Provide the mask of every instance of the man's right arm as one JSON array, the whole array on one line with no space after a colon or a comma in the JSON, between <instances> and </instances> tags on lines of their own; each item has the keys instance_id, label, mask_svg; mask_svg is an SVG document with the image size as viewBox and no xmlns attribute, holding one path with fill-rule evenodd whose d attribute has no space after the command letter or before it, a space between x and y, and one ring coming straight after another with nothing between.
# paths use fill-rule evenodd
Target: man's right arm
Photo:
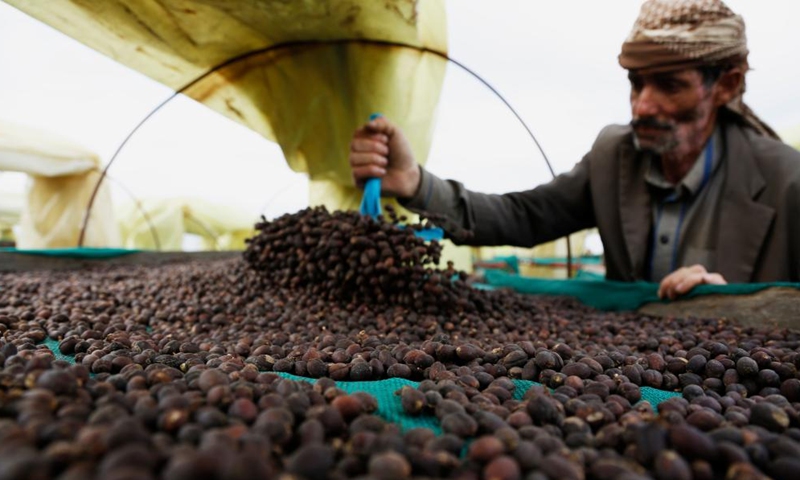
<instances>
[{"instance_id":1,"label":"man's right arm","mask_svg":"<svg viewBox=\"0 0 800 480\"><path fill-rule=\"evenodd\" d=\"M468 190L459 182L440 179L420 166L421 179L420 187L412 198L401 203L409 209L420 212L429 212L442 215L459 227L474 233L462 243L473 245L508 245L531 247L595 225L589 185L587 160L584 160L567 173L559 176L552 181L528 191L509 193L500 195L479 193Z\"/></svg>"},{"instance_id":2,"label":"man's right arm","mask_svg":"<svg viewBox=\"0 0 800 480\"><path fill-rule=\"evenodd\" d=\"M418 165L401 130L385 118L378 118L357 130L351 143L350 160L354 182L358 186L362 186L368 177L382 178L382 195L397 197L403 205L415 211L433 213L445 216L456 227L472 231L474 235L462 243L474 245L511 245L527 247L552 240L573 232L594 226L594 217L590 193L588 159L584 159L571 172L558 176L555 180L531 190L501 195L489 195L470 191L458 182L439 179ZM440 225L452 233L451 225Z\"/></svg>"}]
</instances>

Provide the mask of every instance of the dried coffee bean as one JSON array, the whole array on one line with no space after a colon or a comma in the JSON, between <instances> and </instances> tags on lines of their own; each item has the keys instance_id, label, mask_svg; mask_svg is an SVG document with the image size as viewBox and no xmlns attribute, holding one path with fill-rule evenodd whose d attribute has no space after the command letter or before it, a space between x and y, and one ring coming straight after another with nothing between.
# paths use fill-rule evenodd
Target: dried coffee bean
<instances>
[{"instance_id":1,"label":"dried coffee bean","mask_svg":"<svg viewBox=\"0 0 800 480\"><path fill-rule=\"evenodd\" d=\"M757 363L752 358L748 357L743 357L736 361L736 370L739 375L743 377L754 376L758 373L759 368Z\"/></svg>"},{"instance_id":2,"label":"dried coffee bean","mask_svg":"<svg viewBox=\"0 0 800 480\"><path fill-rule=\"evenodd\" d=\"M387 376L391 377L406 378L410 378L412 374L410 367L404 364L398 363L390 366L386 371Z\"/></svg>"},{"instance_id":3,"label":"dried coffee bean","mask_svg":"<svg viewBox=\"0 0 800 480\"><path fill-rule=\"evenodd\" d=\"M238 398L232 402L228 409L228 415L234 418L237 418L248 424L252 423L258 415L258 408L252 401L246 398Z\"/></svg>"},{"instance_id":4,"label":"dried coffee bean","mask_svg":"<svg viewBox=\"0 0 800 480\"><path fill-rule=\"evenodd\" d=\"M418 415L422 413L427 406L426 397L424 393L410 386L405 386L396 393L400 394L402 406L405 412L411 415Z\"/></svg>"},{"instance_id":5,"label":"dried coffee bean","mask_svg":"<svg viewBox=\"0 0 800 480\"><path fill-rule=\"evenodd\" d=\"M329 472L335 464L335 458L333 449L327 445L309 444L301 447L292 454L286 461L285 467L287 471L312 480L322 480L328 478Z\"/></svg>"},{"instance_id":6,"label":"dried coffee bean","mask_svg":"<svg viewBox=\"0 0 800 480\"><path fill-rule=\"evenodd\" d=\"M557 478L567 480L584 480L585 474L582 466L568 460L560 455L555 453L551 453L543 458L540 464L540 469L550 478Z\"/></svg>"},{"instance_id":7,"label":"dried coffee bean","mask_svg":"<svg viewBox=\"0 0 800 480\"><path fill-rule=\"evenodd\" d=\"M318 358L316 358L309 361L306 365L306 369L309 375L314 378L318 378L327 376L328 372L328 367L326 363Z\"/></svg>"},{"instance_id":8,"label":"dried coffee bean","mask_svg":"<svg viewBox=\"0 0 800 480\"><path fill-rule=\"evenodd\" d=\"M518 468L499 468L496 474L544 478L560 472L558 457L576 467L561 477L581 476L586 467L594 478L686 477L686 464L695 478L772 474L769 465L800 457L797 331L764 325L744 328L716 319L651 318L630 312L602 313L580 305L573 300L522 296L509 291L481 291L468 287L463 273L436 265L442 248L394 226L397 214L373 221L357 214L311 209L260 223L243 259L150 266L105 267L66 272L0 274L4 295L0 302L0 440L4 446L23 445L45 461L51 474L97 476L99 464L120 464L103 476L202 477L236 478L298 476L286 467L293 454L313 444L335 452L324 475L333 479L368 475L370 460L391 451L408 463L396 474L477 479L489 463L505 456ZM397 427L379 418L377 401L335 388L334 380L380 379L396 376L423 381L406 402L411 411L434 412L459 435L403 437ZM465 439L490 431L504 449L485 461L461 459ZM160 456L149 470L115 458L130 445L146 445ZM641 385L683 392L683 397L661 403L658 418L642 396ZM78 370L55 358L39 341L62 337L61 350L75 354ZM536 386L521 399L510 378L540 381L555 391ZM267 371L283 371L320 379L315 385L290 381ZM73 444L85 449L85 456L75 455ZM648 467L623 460L623 453Z\"/></svg>"},{"instance_id":9,"label":"dried coffee bean","mask_svg":"<svg viewBox=\"0 0 800 480\"><path fill-rule=\"evenodd\" d=\"M703 431L710 431L716 429L724 420L723 416L709 409L702 409L690 414L686 419L687 423Z\"/></svg>"},{"instance_id":10,"label":"dried coffee bean","mask_svg":"<svg viewBox=\"0 0 800 480\"><path fill-rule=\"evenodd\" d=\"M563 406L559 403L546 395L536 395L528 400L527 411L534 423L538 425L553 424L559 426L564 422L564 415Z\"/></svg>"},{"instance_id":11,"label":"dried coffee bean","mask_svg":"<svg viewBox=\"0 0 800 480\"><path fill-rule=\"evenodd\" d=\"M468 452L469 458L477 462L486 463L499 456L505 452L504 444L497 438L492 436L481 436L470 444Z\"/></svg>"},{"instance_id":12,"label":"dried coffee bean","mask_svg":"<svg viewBox=\"0 0 800 480\"><path fill-rule=\"evenodd\" d=\"M761 402L753 407L750 412L750 423L760 426L772 431L781 432L788 428L790 420L786 412L779 407L767 402Z\"/></svg>"},{"instance_id":13,"label":"dried coffee bean","mask_svg":"<svg viewBox=\"0 0 800 480\"><path fill-rule=\"evenodd\" d=\"M474 436L477 432L478 428L478 424L472 417L465 413L460 412L456 412L445 415L441 420L441 426L443 431L447 433L451 433L462 438L466 438Z\"/></svg>"},{"instance_id":14,"label":"dried coffee bean","mask_svg":"<svg viewBox=\"0 0 800 480\"><path fill-rule=\"evenodd\" d=\"M383 452L370 457L368 469L369 473L376 478L380 479L393 480L406 478L410 476L411 472L411 465L405 457L393 451Z\"/></svg>"},{"instance_id":15,"label":"dried coffee bean","mask_svg":"<svg viewBox=\"0 0 800 480\"><path fill-rule=\"evenodd\" d=\"M490 480L518 480L522 478L522 474L519 465L513 457L502 455L490 461L483 469L483 478Z\"/></svg>"},{"instance_id":16,"label":"dried coffee bean","mask_svg":"<svg viewBox=\"0 0 800 480\"><path fill-rule=\"evenodd\" d=\"M696 428L686 425L675 425L670 428L668 434L670 443L674 449L684 456L693 459L699 459L712 460L716 458L717 453L715 445L711 438L706 434Z\"/></svg>"},{"instance_id":17,"label":"dried coffee bean","mask_svg":"<svg viewBox=\"0 0 800 480\"><path fill-rule=\"evenodd\" d=\"M357 397L348 395L340 395L333 399L330 405L338 410L345 421L349 421L364 412L364 408L362 402Z\"/></svg>"}]
</instances>

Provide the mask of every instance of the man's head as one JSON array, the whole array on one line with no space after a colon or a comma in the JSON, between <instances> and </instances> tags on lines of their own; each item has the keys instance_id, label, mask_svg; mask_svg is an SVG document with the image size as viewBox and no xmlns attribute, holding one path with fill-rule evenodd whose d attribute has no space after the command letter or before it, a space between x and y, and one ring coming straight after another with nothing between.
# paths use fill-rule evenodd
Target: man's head
<instances>
[{"instance_id":1,"label":"man's head","mask_svg":"<svg viewBox=\"0 0 800 480\"><path fill-rule=\"evenodd\" d=\"M643 73L631 70L628 75L631 85L632 126L637 147L659 154L669 153L681 156L700 150L711 133L716 122L718 109L729 102L740 93L744 75L740 67L718 68L704 68L695 67L654 73Z\"/></svg>"},{"instance_id":2,"label":"man's head","mask_svg":"<svg viewBox=\"0 0 800 480\"><path fill-rule=\"evenodd\" d=\"M641 148L660 153L682 154L699 149L713 130L720 107L724 107L741 117L743 122L763 133L773 133L743 103L741 98L745 87L744 78L748 68L747 59L748 52L743 20L719 0L646 0L631 32L623 45L619 60L621 65L628 70L631 83L632 123L637 144Z\"/></svg>"}]
</instances>

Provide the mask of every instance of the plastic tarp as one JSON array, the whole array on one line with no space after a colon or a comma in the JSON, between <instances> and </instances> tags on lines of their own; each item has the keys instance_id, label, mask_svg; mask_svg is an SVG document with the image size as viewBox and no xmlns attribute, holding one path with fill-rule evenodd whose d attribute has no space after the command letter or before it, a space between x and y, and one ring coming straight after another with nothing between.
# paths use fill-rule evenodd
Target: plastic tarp
<instances>
[{"instance_id":1,"label":"plastic tarp","mask_svg":"<svg viewBox=\"0 0 800 480\"><path fill-rule=\"evenodd\" d=\"M183 0L111 0L100 2L81 0L8 0L10 4L96 50L177 91L215 67L243 55L278 45L286 46L251 56L216 71L183 93L281 145L289 167L322 183L312 188L312 203L351 207L361 198L348 187L351 182L346 157L352 132L374 112L385 113L405 129L419 158L425 160L430 146L434 116L446 67L443 59L413 49L361 43L341 43L347 40L362 40L395 42L447 52L444 1L354 0L288 2L269 0L243 0L235 2L202 2Z\"/></svg>"},{"instance_id":2,"label":"plastic tarp","mask_svg":"<svg viewBox=\"0 0 800 480\"><path fill-rule=\"evenodd\" d=\"M644 304L663 301L657 296L658 284L647 282L622 282L573 279L569 280L554 280L523 277L496 270L486 270L484 279L488 285L497 288L510 288L521 293L574 297L584 304L606 311L624 311L635 310ZM754 293L769 287L787 287L800 289L800 283L776 282L770 283L735 284L721 285L699 285L686 294L684 298L691 298L711 294L744 295Z\"/></svg>"},{"instance_id":3,"label":"plastic tarp","mask_svg":"<svg viewBox=\"0 0 800 480\"><path fill-rule=\"evenodd\" d=\"M202 241L203 250L241 250L245 248L244 240L254 235L254 225L258 219L227 206L215 204L199 198L178 198L174 199L151 199L125 205L118 212L122 231L123 247L131 249L152 249L168 251L181 251L185 232L199 236Z\"/></svg>"},{"instance_id":4,"label":"plastic tarp","mask_svg":"<svg viewBox=\"0 0 800 480\"><path fill-rule=\"evenodd\" d=\"M0 191L0 241L14 241L13 227L19 223L24 204L24 200L23 196L15 193L4 192Z\"/></svg>"},{"instance_id":5,"label":"plastic tarp","mask_svg":"<svg viewBox=\"0 0 800 480\"><path fill-rule=\"evenodd\" d=\"M519 261L519 259L546 259L558 257L565 257L567 253L567 246L564 237L557 240L538 245L532 248L526 248L505 246L495 247L482 247L474 249L476 262L493 262L504 261L516 273L526 276L545 278L567 278L567 269L558 265L543 265L538 263ZM569 236L569 240L573 257L579 257L585 250L585 241L590 230L582 230Z\"/></svg>"},{"instance_id":6,"label":"plastic tarp","mask_svg":"<svg viewBox=\"0 0 800 480\"><path fill-rule=\"evenodd\" d=\"M30 180L20 218L20 231L15 243L20 248L33 249L73 247L77 245L87 205L99 178L98 168L101 162L96 154L76 144L50 133L0 121L0 170L26 173ZM109 190L104 184L98 192L84 240L85 246L118 246L120 241Z\"/></svg>"},{"instance_id":7,"label":"plastic tarp","mask_svg":"<svg viewBox=\"0 0 800 480\"><path fill-rule=\"evenodd\" d=\"M437 105L447 63L436 55L409 48L376 43L391 42L447 53L447 32L444 0L311 0L300 2L269 0L241 0L234 2L175 0L47 0L6 0L8 3L107 56L177 91L216 67L244 55L183 91L186 95L280 144L288 165L295 171L309 173L309 204L326 206L330 209L357 209L362 192L352 187L347 157L352 132L373 113L384 113L404 129L419 161L425 164L431 143ZM444 257L464 269L470 266L471 250L447 245Z\"/></svg>"},{"instance_id":8,"label":"plastic tarp","mask_svg":"<svg viewBox=\"0 0 800 480\"><path fill-rule=\"evenodd\" d=\"M500 270L524 277L547 278L552 278L554 269L566 271L567 257L521 258L515 255L493 257L486 262L476 264L476 269L481 271L492 270ZM573 279L601 281L605 280L604 266L602 256L590 255L572 258ZM537 275L538 271L543 271L550 275ZM599 271L588 270L591 268ZM603 273L599 273L602 269Z\"/></svg>"},{"instance_id":9,"label":"plastic tarp","mask_svg":"<svg viewBox=\"0 0 800 480\"><path fill-rule=\"evenodd\" d=\"M781 138L788 144L792 146L796 149L800 150L800 125L788 130L780 132Z\"/></svg>"},{"instance_id":10,"label":"plastic tarp","mask_svg":"<svg viewBox=\"0 0 800 480\"><path fill-rule=\"evenodd\" d=\"M36 255L50 257L69 258L95 260L113 258L138 252L139 250L115 248L98 248L83 247L79 248L64 248L42 249L34 249L0 248L0 252L30 255Z\"/></svg>"}]
</instances>

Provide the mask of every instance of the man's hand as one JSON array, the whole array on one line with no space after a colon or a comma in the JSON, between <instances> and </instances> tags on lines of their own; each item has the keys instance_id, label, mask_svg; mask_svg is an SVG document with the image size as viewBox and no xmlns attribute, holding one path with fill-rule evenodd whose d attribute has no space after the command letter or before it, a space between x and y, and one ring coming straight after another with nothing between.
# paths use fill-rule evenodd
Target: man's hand
<instances>
[{"instance_id":1,"label":"man's hand","mask_svg":"<svg viewBox=\"0 0 800 480\"><path fill-rule=\"evenodd\" d=\"M418 189L420 181L420 171L407 140L400 129L384 117L378 117L357 130L354 134L350 147L349 160L355 185L362 189L368 178L376 177L382 179L382 194L402 198L409 198L415 195Z\"/></svg>"},{"instance_id":2,"label":"man's hand","mask_svg":"<svg viewBox=\"0 0 800 480\"><path fill-rule=\"evenodd\" d=\"M727 284L726 280L718 273L710 273L701 265L694 265L689 267L683 267L673 272L665 277L660 284L658 294L660 298L668 298L672 300L679 296L687 293L697 285L706 284L723 285Z\"/></svg>"}]
</instances>

